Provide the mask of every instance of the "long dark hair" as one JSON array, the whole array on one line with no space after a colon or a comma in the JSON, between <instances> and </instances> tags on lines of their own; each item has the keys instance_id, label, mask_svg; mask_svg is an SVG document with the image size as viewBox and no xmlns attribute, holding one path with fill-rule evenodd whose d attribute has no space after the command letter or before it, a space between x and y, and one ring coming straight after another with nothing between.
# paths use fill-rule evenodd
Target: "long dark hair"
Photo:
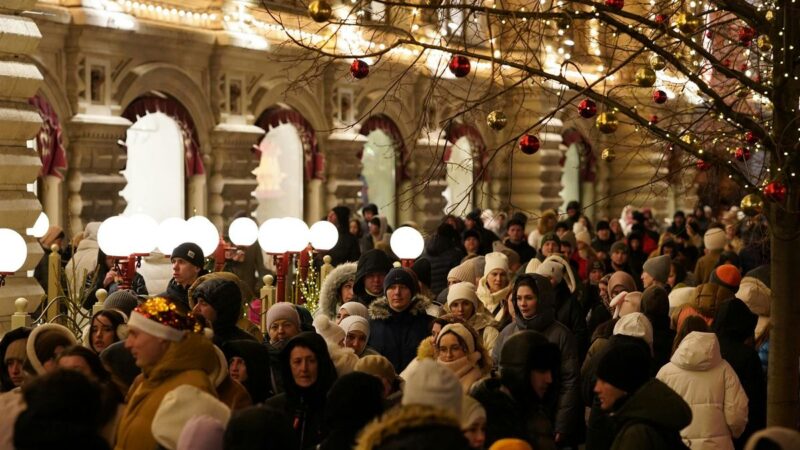
<instances>
[{"instance_id":1,"label":"long dark hair","mask_svg":"<svg viewBox=\"0 0 800 450\"><path fill-rule=\"evenodd\" d=\"M112 343L120 340L117 331L119 326L125 323L125 318L121 312L114 310L101 310L91 317L89 328L90 335L88 341L89 348L97 354L98 350L94 346L91 336L91 328L95 319L96 318L101 316L108 319L111 323L111 326L114 331L114 340Z\"/></svg>"}]
</instances>

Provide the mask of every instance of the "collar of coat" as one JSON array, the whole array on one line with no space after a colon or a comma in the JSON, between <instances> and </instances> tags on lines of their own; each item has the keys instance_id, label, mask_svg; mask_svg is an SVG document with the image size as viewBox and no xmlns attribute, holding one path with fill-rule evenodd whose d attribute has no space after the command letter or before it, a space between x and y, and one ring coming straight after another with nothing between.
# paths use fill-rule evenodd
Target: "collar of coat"
<instances>
[{"instance_id":1,"label":"collar of coat","mask_svg":"<svg viewBox=\"0 0 800 450\"><path fill-rule=\"evenodd\" d=\"M369 305L369 315L371 319L378 320L384 320L390 317L392 313L388 300L385 296L378 298ZM412 298L411 303L407 309L402 312L407 312L413 316L415 316L427 314L426 310L431 305L431 301L424 296L419 294Z\"/></svg>"}]
</instances>

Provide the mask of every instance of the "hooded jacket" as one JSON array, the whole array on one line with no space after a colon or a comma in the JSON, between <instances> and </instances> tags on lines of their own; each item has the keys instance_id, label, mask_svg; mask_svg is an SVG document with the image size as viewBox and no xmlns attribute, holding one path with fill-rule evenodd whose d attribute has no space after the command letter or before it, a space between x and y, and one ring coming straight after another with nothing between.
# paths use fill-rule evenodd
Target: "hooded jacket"
<instances>
[{"instance_id":1,"label":"hooded jacket","mask_svg":"<svg viewBox=\"0 0 800 450\"><path fill-rule=\"evenodd\" d=\"M253 336L237 327L237 323L242 315L242 291L238 284L238 277L232 274L215 273L202 276L189 289L191 297L190 306L194 306L200 297L213 307L217 316L212 325L214 332L213 343L221 348L225 342L236 340L255 340Z\"/></svg>"},{"instance_id":2,"label":"hooded jacket","mask_svg":"<svg viewBox=\"0 0 800 450\"><path fill-rule=\"evenodd\" d=\"M748 407L748 399L733 368L722 358L718 341L714 333L692 332L684 338L668 364L658 372L657 377L680 395L691 406L693 419L689 426L681 430L681 436L690 440L692 450L721 449L730 450L734 449L732 438L741 435L747 423Z\"/></svg>"},{"instance_id":3,"label":"hooded jacket","mask_svg":"<svg viewBox=\"0 0 800 450\"><path fill-rule=\"evenodd\" d=\"M337 266L345 262L350 262L357 261L361 254L358 238L349 233L349 223L350 209L343 206L338 206L332 208L337 220L338 240L334 247L329 250L327 254L331 257L333 266Z\"/></svg>"},{"instance_id":4,"label":"hooded jacket","mask_svg":"<svg viewBox=\"0 0 800 450\"><path fill-rule=\"evenodd\" d=\"M430 336L432 319L426 312L431 302L423 296L417 295L412 298L408 307L403 311L398 312L390 308L387 298L382 297L373 302L369 308L370 335L368 345L376 351L387 358L393 365L398 374L416 357L417 347L422 340Z\"/></svg>"},{"instance_id":5,"label":"hooded jacket","mask_svg":"<svg viewBox=\"0 0 800 450\"><path fill-rule=\"evenodd\" d=\"M359 436L357 446L352 448L356 450L468 450L469 446L461 430L458 419L445 409L420 405L407 405L390 410L377 421L372 422L364 428Z\"/></svg>"},{"instance_id":6,"label":"hooded jacket","mask_svg":"<svg viewBox=\"0 0 800 450\"><path fill-rule=\"evenodd\" d=\"M300 444L298 448L302 450L315 448L325 436L323 421L327 394L337 377L334 365L328 353L327 346L323 338L318 334L311 332L303 332L290 339L281 351L280 356L284 392L269 399L265 402L265 406L274 408L288 415L291 420ZM291 351L298 346L307 348L315 354L317 361L317 380L312 386L305 388L297 385L292 374L290 364Z\"/></svg>"},{"instance_id":7,"label":"hooded jacket","mask_svg":"<svg viewBox=\"0 0 800 450\"><path fill-rule=\"evenodd\" d=\"M559 387L558 404L555 423L555 431L565 436L578 436L583 415L579 394L579 357L577 345L574 337L567 327L556 320L555 303L554 295L549 278L536 274L529 274L535 281L535 289L538 300L536 315L527 319L523 317L515 300L514 302L515 316L514 321L505 327L498 338L493 351L493 361L499 361L500 352L505 341L512 335L521 330L532 330L543 334L549 342L557 345L561 353L561 359L558 383Z\"/></svg>"},{"instance_id":8,"label":"hooded jacket","mask_svg":"<svg viewBox=\"0 0 800 450\"><path fill-rule=\"evenodd\" d=\"M216 396L216 391L209 377L219 364L211 341L203 335L190 333L180 342L171 342L166 352L154 366L144 367L143 372L134 382L129 391L126 406L118 426L115 450L153 450L157 444L151 430L152 421L164 396L175 388L182 385L190 385Z\"/></svg>"},{"instance_id":9,"label":"hooded jacket","mask_svg":"<svg viewBox=\"0 0 800 450\"><path fill-rule=\"evenodd\" d=\"M270 373L270 358L268 349L263 345L252 340L231 340L223 344L222 349L227 360L229 361L234 357L240 357L245 361L248 377L242 384L250 395L253 404L258 404L263 402L274 394L270 381L268 377Z\"/></svg>"},{"instance_id":10,"label":"hooded jacket","mask_svg":"<svg viewBox=\"0 0 800 450\"><path fill-rule=\"evenodd\" d=\"M342 299L340 293L341 286L347 282L355 279L357 268L357 263L352 262L339 265L332 270L325 279L322 284L319 295L319 307L314 314L315 317L322 314L326 316L331 320L335 320L339 308L342 304Z\"/></svg>"},{"instance_id":11,"label":"hooded jacket","mask_svg":"<svg viewBox=\"0 0 800 450\"><path fill-rule=\"evenodd\" d=\"M661 381L653 379L649 381L641 387L623 403L619 406L615 405L613 416L619 430L610 450L675 450L687 447L679 441L682 441L678 431L687 426L692 420L692 411L686 403L680 396Z\"/></svg>"},{"instance_id":12,"label":"hooded jacket","mask_svg":"<svg viewBox=\"0 0 800 450\"><path fill-rule=\"evenodd\" d=\"M372 375L360 372L353 372L338 379L331 389L328 396L328 404L325 411L325 423L329 430L327 438L321 443L319 450L332 450L351 449L355 446L358 433L371 421L383 412L383 385L380 379Z\"/></svg>"},{"instance_id":13,"label":"hooded jacket","mask_svg":"<svg viewBox=\"0 0 800 450\"><path fill-rule=\"evenodd\" d=\"M722 303L734 297L734 293L728 288L713 282L706 282L696 287L696 297L694 303L699 312L709 319L714 317L718 309Z\"/></svg>"},{"instance_id":14,"label":"hooded jacket","mask_svg":"<svg viewBox=\"0 0 800 450\"><path fill-rule=\"evenodd\" d=\"M390 257L382 250L374 249L364 253L358 260L354 284L353 288L356 299L368 307L376 298L381 296L384 292L374 293L368 293L364 285L364 279L367 275L377 272L387 274L392 268L392 262Z\"/></svg>"},{"instance_id":15,"label":"hooded jacket","mask_svg":"<svg viewBox=\"0 0 800 450\"><path fill-rule=\"evenodd\" d=\"M444 225L439 227L436 233L431 236L426 243L423 255L430 263L430 288L435 297L447 287L447 276L450 270L460 264L461 260L465 257L465 253L461 248L457 232L449 225Z\"/></svg>"}]
</instances>

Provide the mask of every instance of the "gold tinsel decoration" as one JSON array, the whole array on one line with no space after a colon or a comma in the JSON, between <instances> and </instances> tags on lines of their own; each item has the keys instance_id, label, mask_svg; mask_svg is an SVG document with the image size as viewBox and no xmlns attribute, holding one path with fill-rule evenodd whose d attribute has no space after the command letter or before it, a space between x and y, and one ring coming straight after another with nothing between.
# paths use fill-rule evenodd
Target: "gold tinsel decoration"
<instances>
[{"instance_id":1,"label":"gold tinsel decoration","mask_svg":"<svg viewBox=\"0 0 800 450\"><path fill-rule=\"evenodd\" d=\"M307 11L309 16L316 22L327 22L331 18L332 14L332 9L329 3L323 0L315 0L308 5Z\"/></svg>"},{"instance_id":2,"label":"gold tinsel decoration","mask_svg":"<svg viewBox=\"0 0 800 450\"><path fill-rule=\"evenodd\" d=\"M604 112L599 114L596 120L596 128L602 133L607 134L614 133L618 128L619 123L615 113L613 112Z\"/></svg>"},{"instance_id":3,"label":"gold tinsel decoration","mask_svg":"<svg viewBox=\"0 0 800 450\"><path fill-rule=\"evenodd\" d=\"M503 129L507 124L507 117L501 110L495 110L490 112L487 116L486 121L488 126L494 130L498 131Z\"/></svg>"}]
</instances>

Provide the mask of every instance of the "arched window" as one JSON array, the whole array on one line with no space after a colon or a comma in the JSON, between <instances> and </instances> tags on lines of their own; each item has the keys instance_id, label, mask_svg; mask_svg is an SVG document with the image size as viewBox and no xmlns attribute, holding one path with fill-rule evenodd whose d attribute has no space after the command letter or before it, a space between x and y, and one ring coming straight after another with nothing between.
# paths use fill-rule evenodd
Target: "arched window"
<instances>
[{"instance_id":1,"label":"arched window","mask_svg":"<svg viewBox=\"0 0 800 450\"><path fill-rule=\"evenodd\" d=\"M390 225L396 226L396 208L397 186L400 182L409 178L406 172L406 158L404 141L397 125L389 117L382 115L376 115L367 119L361 126L360 133L368 138L361 153L362 169L361 178L363 183L362 194L362 205L373 203L378 206L381 215L385 216Z\"/></svg>"}]
</instances>

